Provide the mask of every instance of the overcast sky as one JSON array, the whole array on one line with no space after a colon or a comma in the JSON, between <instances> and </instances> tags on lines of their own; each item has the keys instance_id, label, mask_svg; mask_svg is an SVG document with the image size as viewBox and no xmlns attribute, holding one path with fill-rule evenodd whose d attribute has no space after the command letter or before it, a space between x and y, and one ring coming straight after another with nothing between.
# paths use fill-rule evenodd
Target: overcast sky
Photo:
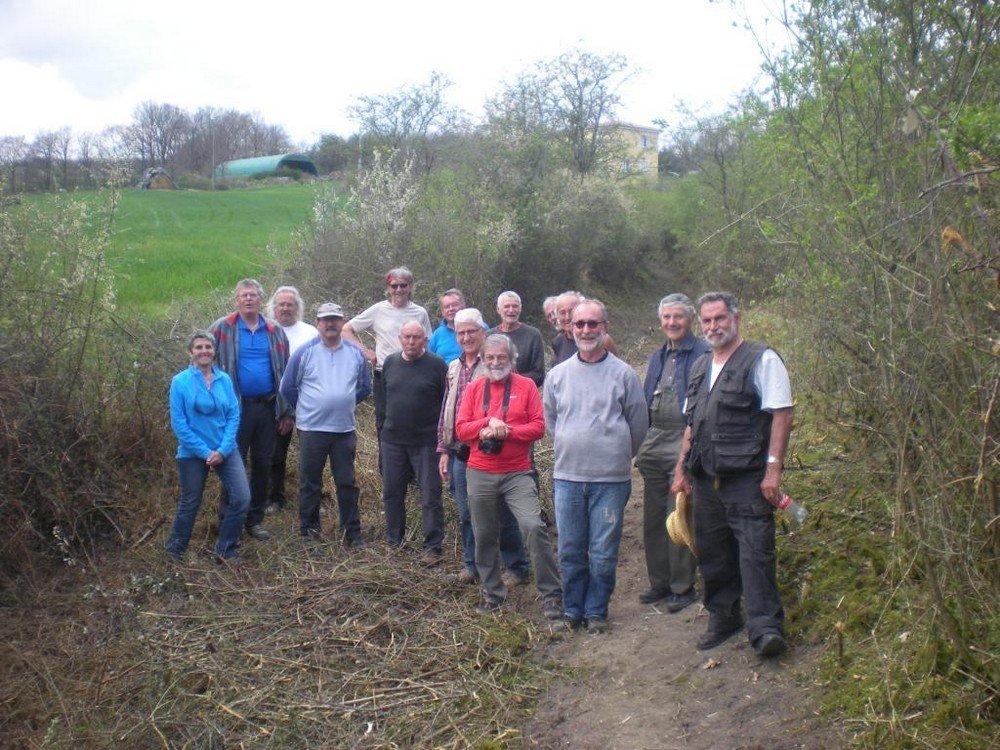
<instances>
[{"instance_id":1,"label":"overcast sky","mask_svg":"<svg viewBox=\"0 0 1000 750\"><path fill-rule=\"evenodd\" d=\"M737 0L738 9L705 0L610 1L514 0L487 3L464 0L413 0L347 4L309 0L169 0L0 0L0 134L33 137L39 131L69 126L76 132L101 131L105 126L130 123L136 105L146 100L177 105L190 112L204 105L260 113L267 123L283 126L296 144L312 145L322 133L352 134L356 129L346 110L358 96L384 93L405 85L426 82L432 71L441 71L453 81L449 100L478 119L484 101L531 64L576 47L598 53L623 52L637 73L622 90L622 120L645 125L660 117L676 123L675 103L682 100L693 107L717 111L739 91L757 81L760 57L754 38L744 29L740 13L747 10L761 32L768 6L777 7L779 0Z\"/></svg>"}]
</instances>

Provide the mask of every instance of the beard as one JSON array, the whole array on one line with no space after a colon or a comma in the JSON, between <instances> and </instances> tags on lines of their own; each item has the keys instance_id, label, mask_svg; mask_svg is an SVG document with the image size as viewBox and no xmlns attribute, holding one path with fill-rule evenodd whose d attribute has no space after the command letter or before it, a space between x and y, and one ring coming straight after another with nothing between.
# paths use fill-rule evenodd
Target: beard
<instances>
[{"instance_id":1,"label":"beard","mask_svg":"<svg viewBox=\"0 0 1000 750\"><path fill-rule=\"evenodd\" d=\"M503 380L511 373L512 369L511 365L506 365L502 366L492 366L486 368L487 375L492 382L499 382Z\"/></svg>"},{"instance_id":2,"label":"beard","mask_svg":"<svg viewBox=\"0 0 1000 750\"><path fill-rule=\"evenodd\" d=\"M574 337L576 343L579 350L588 353L597 349L604 344L605 336L603 333L593 339L586 339L579 337Z\"/></svg>"}]
</instances>

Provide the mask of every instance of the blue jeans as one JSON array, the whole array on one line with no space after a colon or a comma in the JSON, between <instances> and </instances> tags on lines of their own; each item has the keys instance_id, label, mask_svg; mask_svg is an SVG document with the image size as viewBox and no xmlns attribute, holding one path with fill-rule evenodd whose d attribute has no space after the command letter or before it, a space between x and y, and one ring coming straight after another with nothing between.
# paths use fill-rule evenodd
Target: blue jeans
<instances>
[{"instance_id":1,"label":"blue jeans","mask_svg":"<svg viewBox=\"0 0 1000 750\"><path fill-rule=\"evenodd\" d=\"M320 532L321 527L319 511L321 502L322 480L325 463L329 462L337 496L341 534L342 539L348 542L361 542L361 532L359 501L360 492L355 475L356 436L354 431L343 433L299 430L299 501L300 533L305 535L312 531Z\"/></svg>"},{"instance_id":2,"label":"blue jeans","mask_svg":"<svg viewBox=\"0 0 1000 750\"><path fill-rule=\"evenodd\" d=\"M237 555L237 546L250 501L250 488L245 469L238 451L234 451L214 468L229 498L222 517L215 551L220 558L231 558ZM209 467L202 458L178 458L177 462L180 482L180 494L176 516L166 548L170 555L180 559L186 552L201 502Z\"/></svg>"},{"instance_id":3,"label":"blue jeans","mask_svg":"<svg viewBox=\"0 0 1000 750\"><path fill-rule=\"evenodd\" d=\"M460 533L463 549L463 564L470 573L477 574L475 562L475 537L468 503L467 464L454 457L450 458L451 467L449 472L454 484L453 489L459 516ZM530 573L530 565L524 551L521 535L517 520L505 504L502 510L502 525L499 542L501 558L505 568L525 579Z\"/></svg>"},{"instance_id":4,"label":"blue jeans","mask_svg":"<svg viewBox=\"0 0 1000 750\"><path fill-rule=\"evenodd\" d=\"M555 479L554 484L554 500L558 537L559 558L562 570L564 603L566 616L573 619L607 618L609 601L616 584L616 569L623 522L624 510L630 495L632 481L616 482L579 482Z\"/></svg>"}]
</instances>

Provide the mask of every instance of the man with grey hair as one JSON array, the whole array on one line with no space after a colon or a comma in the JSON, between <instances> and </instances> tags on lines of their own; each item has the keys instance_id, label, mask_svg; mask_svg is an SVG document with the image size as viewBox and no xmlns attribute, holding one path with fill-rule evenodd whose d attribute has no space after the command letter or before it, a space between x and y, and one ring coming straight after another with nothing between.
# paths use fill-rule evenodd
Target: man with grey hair
<instances>
[{"instance_id":1,"label":"man with grey hair","mask_svg":"<svg viewBox=\"0 0 1000 750\"><path fill-rule=\"evenodd\" d=\"M695 491L695 539L704 587L704 604L709 613L708 631L696 642L699 650L715 649L744 627L741 598L745 605L746 627L751 645L760 657L769 658L784 653L783 610L777 585L774 510L785 498L780 486L782 469L792 423L793 405L787 370L778 354L762 343L745 341L740 334L741 315L736 299L730 293L705 293L696 303L702 332L713 351L698 360L691 370L685 408L686 428L671 490Z\"/></svg>"},{"instance_id":2,"label":"man with grey hair","mask_svg":"<svg viewBox=\"0 0 1000 750\"><path fill-rule=\"evenodd\" d=\"M671 492L671 485L685 427L683 404L692 363L711 349L705 341L694 336L692 328L696 315L694 307L687 295L676 293L661 298L658 307L658 319L665 336L665 343L654 351L649 359L644 386L646 401L649 409L650 427L636 457L636 465L644 481L643 536L649 587L639 595L640 602L650 605L665 599L668 612L675 614L696 601L695 582L696 559L688 548L671 542L665 527L667 517L675 508L675 493Z\"/></svg>"},{"instance_id":3,"label":"man with grey hair","mask_svg":"<svg viewBox=\"0 0 1000 750\"><path fill-rule=\"evenodd\" d=\"M262 525L265 511L271 464L275 448L276 424L278 433L288 433L293 428L292 409L278 390L289 356L288 338L278 324L260 313L264 292L259 282L253 279L244 279L237 283L235 294L236 311L215 321L209 329L216 339L216 360L219 367L229 375L240 402L240 425L237 437L237 445L250 477L251 501L245 522L247 533L260 542L270 538L270 534ZM225 509L228 499L223 491L221 498L221 511ZM248 455L252 456L251 463L246 462Z\"/></svg>"},{"instance_id":4,"label":"man with grey hair","mask_svg":"<svg viewBox=\"0 0 1000 750\"><path fill-rule=\"evenodd\" d=\"M468 388L456 418L455 435L471 446L467 474L469 504L475 539L475 561L485 594L479 612L498 611L506 598L507 588L501 576L498 542L502 525L504 505L515 516L535 569L537 587L543 598L543 614L550 619L560 619L563 613L561 585L546 526L541 518L537 487L533 477L529 452L532 444L544 436L545 426L542 404L537 387L531 380L512 371L518 354L516 347L507 336L496 334L487 337L482 350L487 377L476 380Z\"/></svg>"},{"instance_id":5,"label":"man with grey hair","mask_svg":"<svg viewBox=\"0 0 1000 750\"><path fill-rule=\"evenodd\" d=\"M639 378L633 369L606 349L608 320L605 306L597 300L586 300L573 307L571 324L579 351L549 371L544 391L545 420L553 437L555 460L553 474L559 556L563 575L565 610L563 628L574 631L585 622L590 635L607 631L608 605L616 583L616 569L625 507L631 491L631 462L648 430L648 412Z\"/></svg>"},{"instance_id":6,"label":"man with grey hair","mask_svg":"<svg viewBox=\"0 0 1000 750\"><path fill-rule=\"evenodd\" d=\"M546 319L556 332L561 331L556 311L557 295L552 295L545 298L542 306L544 315Z\"/></svg>"},{"instance_id":7,"label":"man with grey hair","mask_svg":"<svg viewBox=\"0 0 1000 750\"><path fill-rule=\"evenodd\" d=\"M297 287L285 285L275 290L266 306L267 315L276 321L281 327L289 341L289 357L293 356L297 349L319 335L317 328L303 320L304 312L304 301ZM271 466L267 510L268 514L279 511L285 506L285 486L287 455L295 429L282 434L279 429L277 433L274 455Z\"/></svg>"},{"instance_id":8,"label":"man with grey hair","mask_svg":"<svg viewBox=\"0 0 1000 750\"><path fill-rule=\"evenodd\" d=\"M576 291L565 291L557 297L555 309L560 330L552 339L551 344L554 354L553 367L570 358L577 352L577 345L571 322L574 307L585 300L584 295ZM617 356L618 352L617 346L610 334L605 332L603 336L603 347L608 351Z\"/></svg>"},{"instance_id":9,"label":"man with grey hair","mask_svg":"<svg viewBox=\"0 0 1000 750\"><path fill-rule=\"evenodd\" d=\"M412 301L414 278L412 272L404 266L387 271L385 292L388 299L376 303L354 317L343 328L343 338L361 347L367 360L375 366L373 385L375 405L376 429L380 435L385 416L385 401L382 383L382 372L384 361L388 356L401 350L399 334L403 324L412 321L419 323L428 338L433 333L427 310ZM364 346L358 335L365 331L370 331L374 337L374 350Z\"/></svg>"},{"instance_id":10,"label":"man with grey hair","mask_svg":"<svg viewBox=\"0 0 1000 750\"><path fill-rule=\"evenodd\" d=\"M536 328L520 321L522 306L521 297L515 291L504 291L497 297L497 311L500 317L500 324L488 331L489 334L502 333L513 341L518 352L514 371L531 379L538 387L542 386L545 374L544 345L540 331Z\"/></svg>"},{"instance_id":11,"label":"man with grey hair","mask_svg":"<svg viewBox=\"0 0 1000 750\"><path fill-rule=\"evenodd\" d=\"M487 374L482 357L482 348L486 335L480 310L473 308L466 308L456 312L455 329L463 354L449 365L438 428L439 472L443 480L449 480L456 501L463 552L463 568L456 578L461 583L474 583L479 577L475 563L475 539L468 502L467 473L470 445L458 440L455 434L455 421L469 384ZM529 576L529 564L523 552L522 541L517 521L509 511L504 507L500 540L500 553L506 570L503 574L504 583L510 586L526 583Z\"/></svg>"}]
</instances>

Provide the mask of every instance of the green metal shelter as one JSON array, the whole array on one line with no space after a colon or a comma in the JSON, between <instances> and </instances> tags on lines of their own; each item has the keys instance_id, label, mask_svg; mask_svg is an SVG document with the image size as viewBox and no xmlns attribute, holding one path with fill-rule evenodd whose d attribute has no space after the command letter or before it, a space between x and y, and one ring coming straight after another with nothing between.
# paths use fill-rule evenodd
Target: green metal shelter
<instances>
[{"instance_id":1,"label":"green metal shelter","mask_svg":"<svg viewBox=\"0 0 1000 750\"><path fill-rule=\"evenodd\" d=\"M318 170L314 162L307 155L289 154L240 159L222 163L216 167L215 174L216 179L243 179L276 174L283 169L290 169L299 170L318 177Z\"/></svg>"}]
</instances>

